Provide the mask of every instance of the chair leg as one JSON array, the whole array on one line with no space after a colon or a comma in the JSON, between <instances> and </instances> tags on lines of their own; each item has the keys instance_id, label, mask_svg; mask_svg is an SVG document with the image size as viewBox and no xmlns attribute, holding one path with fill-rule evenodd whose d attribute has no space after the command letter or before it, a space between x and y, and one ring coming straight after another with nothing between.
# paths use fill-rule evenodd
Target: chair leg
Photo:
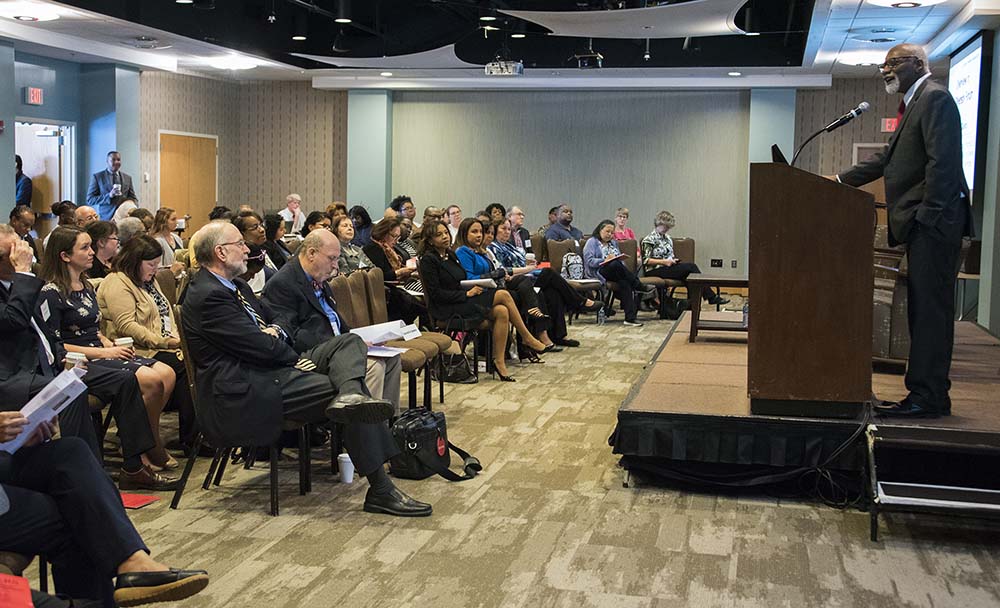
<instances>
[{"instance_id":1,"label":"chair leg","mask_svg":"<svg viewBox=\"0 0 1000 608\"><path fill-rule=\"evenodd\" d=\"M408 405L409 409L413 409L417 407L417 381L415 372L413 371L408 372Z\"/></svg>"},{"instance_id":2,"label":"chair leg","mask_svg":"<svg viewBox=\"0 0 1000 608\"><path fill-rule=\"evenodd\" d=\"M310 442L309 431L309 425L304 425L298 429L299 451L298 457L299 467L299 495L305 495L308 491L308 484L307 480L309 463L308 462L309 440Z\"/></svg>"},{"instance_id":3,"label":"chair leg","mask_svg":"<svg viewBox=\"0 0 1000 608\"><path fill-rule=\"evenodd\" d=\"M444 366L443 355L439 355L438 360L438 365L439 397L439 403L444 404L444 382L443 378L444 372Z\"/></svg>"},{"instance_id":4,"label":"chair leg","mask_svg":"<svg viewBox=\"0 0 1000 608\"><path fill-rule=\"evenodd\" d=\"M219 464L214 480L214 485L219 486L234 448L230 447L225 449L222 460L221 458Z\"/></svg>"},{"instance_id":5,"label":"chair leg","mask_svg":"<svg viewBox=\"0 0 1000 608\"><path fill-rule=\"evenodd\" d=\"M244 462L243 464L244 470L250 470L255 463L256 455L256 449L251 446L246 446L243 448L244 454Z\"/></svg>"},{"instance_id":6,"label":"chair leg","mask_svg":"<svg viewBox=\"0 0 1000 608\"><path fill-rule=\"evenodd\" d=\"M225 448L217 448L211 464L205 478L202 486L204 490L208 490L210 487L212 479L219 465L219 463L226 450Z\"/></svg>"},{"instance_id":7,"label":"chair leg","mask_svg":"<svg viewBox=\"0 0 1000 608\"><path fill-rule=\"evenodd\" d=\"M49 584L48 583L49 576L48 575L48 562L43 556L39 555L38 557L39 561L39 590L44 593L48 593Z\"/></svg>"},{"instance_id":8,"label":"chair leg","mask_svg":"<svg viewBox=\"0 0 1000 608\"><path fill-rule=\"evenodd\" d=\"M431 409L432 391L432 384L433 382L430 371L432 363L429 361L425 363L423 372L424 374L423 393L424 406L429 410ZM440 353L437 357L441 357Z\"/></svg>"},{"instance_id":9,"label":"chair leg","mask_svg":"<svg viewBox=\"0 0 1000 608\"><path fill-rule=\"evenodd\" d=\"M202 441L202 437L201 433L197 433L193 442L192 449L173 496L170 505L170 509L177 509L186 485L192 471L196 458L201 446Z\"/></svg>"},{"instance_id":10,"label":"chair leg","mask_svg":"<svg viewBox=\"0 0 1000 608\"><path fill-rule=\"evenodd\" d=\"M279 516L278 478L278 463L280 451L276 444L270 447L270 456L269 460L270 468L270 516Z\"/></svg>"}]
</instances>

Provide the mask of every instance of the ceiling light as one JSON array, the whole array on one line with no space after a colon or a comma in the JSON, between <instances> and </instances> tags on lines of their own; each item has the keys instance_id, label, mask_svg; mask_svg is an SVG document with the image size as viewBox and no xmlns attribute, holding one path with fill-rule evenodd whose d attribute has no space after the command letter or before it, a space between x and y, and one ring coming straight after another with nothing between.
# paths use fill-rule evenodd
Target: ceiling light
<instances>
[{"instance_id":1,"label":"ceiling light","mask_svg":"<svg viewBox=\"0 0 1000 608\"><path fill-rule=\"evenodd\" d=\"M295 14L294 25L294 29L291 38L294 41L304 41L307 39L308 23L308 14L303 11L301 11Z\"/></svg>"},{"instance_id":2,"label":"ceiling light","mask_svg":"<svg viewBox=\"0 0 1000 608\"><path fill-rule=\"evenodd\" d=\"M728 71L728 76L733 77L738 77L742 76L742 73L738 71L730 71L729 73Z\"/></svg>"},{"instance_id":3,"label":"ceiling light","mask_svg":"<svg viewBox=\"0 0 1000 608\"><path fill-rule=\"evenodd\" d=\"M166 44L155 38L147 36L138 36L122 42L125 45L144 50L157 50L168 49L173 46L170 44Z\"/></svg>"},{"instance_id":4,"label":"ceiling light","mask_svg":"<svg viewBox=\"0 0 1000 608\"><path fill-rule=\"evenodd\" d=\"M0 3L0 16L24 22L38 22L55 20L59 18L59 11L52 5L21 1L23 2Z\"/></svg>"},{"instance_id":5,"label":"ceiling light","mask_svg":"<svg viewBox=\"0 0 1000 608\"><path fill-rule=\"evenodd\" d=\"M511 38L516 39L522 39L526 37L526 34L522 33L513 33L512 35L511 33Z\"/></svg>"},{"instance_id":6,"label":"ceiling light","mask_svg":"<svg viewBox=\"0 0 1000 608\"><path fill-rule=\"evenodd\" d=\"M347 24L352 22L350 15L350 0L338 0L335 22L343 24Z\"/></svg>"},{"instance_id":7,"label":"ceiling light","mask_svg":"<svg viewBox=\"0 0 1000 608\"><path fill-rule=\"evenodd\" d=\"M386 71L380 73L380 76L385 77L390 77L394 74L391 72Z\"/></svg>"},{"instance_id":8,"label":"ceiling light","mask_svg":"<svg viewBox=\"0 0 1000 608\"><path fill-rule=\"evenodd\" d=\"M760 32L745 32L745 36L759 36L761 35Z\"/></svg>"},{"instance_id":9,"label":"ceiling light","mask_svg":"<svg viewBox=\"0 0 1000 608\"><path fill-rule=\"evenodd\" d=\"M225 70L242 70L255 68L261 63L257 60L250 57L235 54L209 58L203 61L208 65L216 69Z\"/></svg>"},{"instance_id":10,"label":"ceiling light","mask_svg":"<svg viewBox=\"0 0 1000 608\"><path fill-rule=\"evenodd\" d=\"M479 21L488 22L496 21L497 19L496 13L494 9L489 9L489 11L484 13L479 17Z\"/></svg>"},{"instance_id":11,"label":"ceiling light","mask_svg":"<svg viewBox=\"0 0 1000 608\"><path fill-rule=\"evenodd\" d=\"M193 0L175 0L177 4L192 4L193 2Z\"/></svg>"},{"instance_id":12,"label":"ceiling light","mask_svg":"<svg viewBox=\"0 0 1000 608\"><path fill-rule=\"evenodd\" d=\"M878 6L889 8L899 8L903 9L907 8L928 7L944 3L947 0L925 0L913 1L891 0L868 0L868 3Z\"/></svg>"}]
</instances>

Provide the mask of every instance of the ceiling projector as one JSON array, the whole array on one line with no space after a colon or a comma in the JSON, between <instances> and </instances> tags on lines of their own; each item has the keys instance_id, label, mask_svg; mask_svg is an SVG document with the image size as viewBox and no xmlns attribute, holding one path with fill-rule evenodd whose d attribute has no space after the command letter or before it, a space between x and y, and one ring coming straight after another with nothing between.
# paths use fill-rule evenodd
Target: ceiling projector
<instances>
[{"instance_id":1,"label":"ceiling projector","mask_svg":"<svg viewBox=\"0 0 1000 608\"><path fill-rule=\"evenodd\" d=\"M523 75L523 64L521 61L499 60L485 64L485 74L488 76L518 76Z\"/></svg>"},{"instance_id":2,"label":"ceiling projector","mask_svg":"<svg viewBox=\"0 0 1000 608\"><path fill-rule=\"evenodd\" d=\"M576 60L579 69L597 69L602 67L603 57L599 52L590 49L575 54L570 58Z\"/></svg>"}]
</instances>

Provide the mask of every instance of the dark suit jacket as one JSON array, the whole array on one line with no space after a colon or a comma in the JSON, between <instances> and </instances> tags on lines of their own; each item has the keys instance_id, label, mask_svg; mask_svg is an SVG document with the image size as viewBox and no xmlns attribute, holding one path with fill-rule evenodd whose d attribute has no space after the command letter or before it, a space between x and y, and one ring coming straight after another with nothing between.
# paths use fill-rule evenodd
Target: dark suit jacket
<instances>
[{"instance_id":1,"label":"dark suit jacket","mask_svg":"<svg viewBox=\"0 0 1000 608\"><path fill-rule=\"evenodd\" d=\"M34 377L40 373L38 334L31 324L32 316L44 333L47 325L40 316L38 305L39 295L44 282L36 277L16 273L9 290L0 283L0 340L4 346L0 350L0 410L17 410L29 400L29 391ZM66 353L61 343L45 333L56 362L61 362Z\"/></svg>"},{"instance_id":2,"label":"dark suit jacket","mask_svg":"<svg viewBox=\"0 0 1000 608\"><path fill-rule=\"evenodd\" d=\"M261 247L279 271L292 256L291 252L287 248L283 242L279 241L266 241Z\"/></svg>"},{"instance_id":3,"label":"dark suit jacket","mask_svg":"<svg viewBox=\"0 0 1000 608\"><path fill-rule=\"evenodd\" d=\"M322 308L313 290L312 281L308 278L296 256L291 258L266 284L262 296L263 300L282 320L296 351L301 353L318 345L335 336L328 318ZM335 312L336 307L329 284L323 282L324 291ZM350 332L350 327L341 319L340 328L342 333Z\"/></svg>"},{"instance_id":4,"label":"dark suit jacket","mask_svg":"<svg viewBox=\"0 0 1000 608\"><path fill-rule=\"evenodd\" d=\"M972 219L969 204L969 190L965 180L962 164L960 118L958 108L947 88L929 79L921 84L908 105L896 130L883 152L839 175L841 182L854 186L864 185L880 177L885 177L890 243L906 243L916 221L934 231L943 238L953 239L972 234Z\"/></svg>"},{"instance_id":5,"label":"dark suit jacket","mask_svg":"<svg viewBox=\"0 0 1000 608\"><path fill-rule=\"evenodd\" d=\"M238 300L236 294L223 285L211 272L203 268L192 279L186 291L182 308L182 322L190 354L195 363L197 395L196 410L201 430L213 445L246 445L265 446L275 441L280 434L283 416L281 378L298 359L298 355L285 341L263 333ZM235 284L247 300L267 323L275 323L276 317L267 306L258 301L245 281L236 278Z\"/></svg>"},{"instance_id":6,"label":"dark suit jacket","mask_svg":"<svg viewBox=\"0 0 1000 608\"><path fill-rule=\"evenodd\" d=\"M123 171L119 171L122 184L122 195L117 197L111 197L110 192L113 185L113 177L111 172L106 169L92 175L87 194L87 205L97 210L101 220L107 221L111 220L117 207L125 200L133 200L138 202L131 177Z\"/></svg>"},{"instance_id":7,"label":"dark suit jacket","mask_svg":"<svg viewBox=\"0 0 1000 608\"><path fill-rule=\"evenodd\" d=\"M382 270L385 281L397 281L396 272L392 267L385 252L381 246L377 243L373 242L363 247L363 252L375 266ZM406 252L397 247L395 247L396 253L400 256L402 260L406 260L409 256Z\"/></svg>"}]
</instances>

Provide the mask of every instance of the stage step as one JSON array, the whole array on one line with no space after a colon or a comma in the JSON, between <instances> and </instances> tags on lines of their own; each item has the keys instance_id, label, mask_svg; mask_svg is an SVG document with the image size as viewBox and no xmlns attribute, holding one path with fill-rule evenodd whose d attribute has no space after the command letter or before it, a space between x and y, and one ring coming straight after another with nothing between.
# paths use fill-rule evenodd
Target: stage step
<instances>
[{"instance_id":1,"label":"stage step","mask_svg":"<svg viewBox=\"0 0 1000 608\"><path fill-rule=\"evenodd\" d=\"M942 483L941 468L923 467L920 463L930 461L935 462L959 459L965 470L994 471L1000 452L1000 437L994 434L921 427L897 427L871 424L867 427L871 530L871 541L878 541L878 516L880 512L894 511L988 518L1000 518L1000 488L972 485L975 478L967 476L956 480L968 485ZM899 462L910 462L912 466L901 468Z\"/></svg>"}]
</instances>

